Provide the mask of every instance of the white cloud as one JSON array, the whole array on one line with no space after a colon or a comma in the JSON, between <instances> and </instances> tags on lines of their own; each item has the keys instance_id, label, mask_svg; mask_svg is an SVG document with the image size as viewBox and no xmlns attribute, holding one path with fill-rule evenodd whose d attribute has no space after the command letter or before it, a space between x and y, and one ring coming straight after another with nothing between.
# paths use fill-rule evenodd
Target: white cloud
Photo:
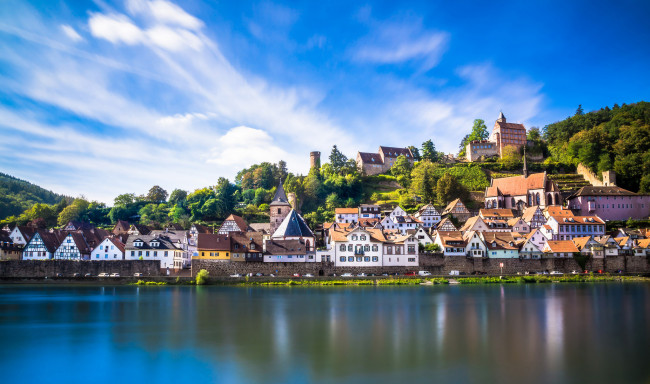
<instances>
[{"instance_id":1,"label":"white cloud","mask_svg":"<svg viewBox=\"0 0 650 384\"><path fill-rule=\"evenodd\" d=\"M290 155L285 151L275 144L273 139L268 133L263 130L242 126L238 126L230 130L216 141L216 146L212 148L210 156L206 162L228 166L245 166L266 161L274 163L282 159L288 159Z\"/></svg>"},{"instance_id":2,"label":"white cloud","mask_svg":"<svg viewBox=\"0 0 650 384\"><path fill-rule=\"evenodd\" d=\"M94 13L89 20L89 25L91 33L94 37L105 39L113 43L118 43L122 42L129 45L133 45L141 43L144 39L144 35L141 29L134 24L126 15L116 14L107 15L99 13Z\"/></svg>"},{"instance_id":3,"label":"white cloud","mask_svg":"<svg viewBox=\"0 0 650 384\"><path fill-rule=\"evenodd\" d=\"M411 61L416 61L420 63L423 70L428 70L436 66L447 49L450 38L449 32L428 30L422 27L420 19L400 22L387 22L377 23L369 35L359 40L353 50L352 56L357 61L381 64L396 64Z\"/></svg>"},{"instance_id":4,"label":"white cloud","mask_svg":"<svg viewBox=\"0 0 650 384\"><path fill-rule=\"evenodd\" d=\"M189 29L198 30L204 25L200 20L184 11L185 10L170 2L157 0L159 1L153 1L148 3L149 9L154 18L161 23L172 25L177 25Z\"/></svg>"},{"instance_id":5,"label":"white cloud","mask_svg":"<svg viewBox=\"0 0 650 384\"><path fill-rule=\"evenodd\" d=\"M64 24L60 26L62 30L67 37L74 42L78 42L83 40L83 39L76 30L69 25Z\"/></svg>"},{"instance_id":6,"label":"white cloud","mask_svg":"<svg viewBox=\"0 0 650 384\"><path fill-rule=\"evenodd\" d=\"M152 43L166 50L175 52L180 51L188 47L198 51L203 45L203 43L196 35L189 31L181 29L175 29L164 26L157 26L150 29L146 30L146 34Z\"/></svg>"}]
</instances>

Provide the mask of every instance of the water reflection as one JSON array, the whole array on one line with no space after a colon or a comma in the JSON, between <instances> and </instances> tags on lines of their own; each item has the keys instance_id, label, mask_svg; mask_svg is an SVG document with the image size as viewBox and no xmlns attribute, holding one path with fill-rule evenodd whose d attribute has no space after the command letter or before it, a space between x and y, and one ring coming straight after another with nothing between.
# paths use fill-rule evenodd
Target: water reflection
<instances>
[{"instance_id":1,"label":"water reflection","mask_svg":"<svg viewBox=\"0 0 650 384\"><path fill-rule=\"evenodd\" d=\"M48 287L0 286L0 368L12 382L87 382L112 382L116 369L136 381L171 382L201 380L226 383L241 382L382 382L444 380L455 382L601 382L607 379L618 382L643 382L650 379L650 371L644 357L650 337L647 325L650 318L650 286L643 284L552 285L316 288L139 287ZM34 356L39 356L39 370L30 369Z\"/></svg>"}]
</instances>

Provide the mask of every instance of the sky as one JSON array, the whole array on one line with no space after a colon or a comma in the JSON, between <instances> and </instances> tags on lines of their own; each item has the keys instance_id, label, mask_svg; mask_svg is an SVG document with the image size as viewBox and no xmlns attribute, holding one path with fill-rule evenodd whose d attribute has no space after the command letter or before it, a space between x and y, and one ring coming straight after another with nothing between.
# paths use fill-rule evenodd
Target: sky
<instances>
[{"instance_id":1,"label":"sky","mask_svg":"<svg viewBox=\"0 0 650 384\"><path fill-rule=\"evenodd\" d=\"M303 1L275 2L164 0L28 1L0 0L0 171L72 197L82 196L110 204L121 193L145 194L152 185L189 190L214 185L221 176L234 180L237 171L256 163L286 161L291 172L306 174L311 151L320 151L325 163L334 144L352 159L358 151L376 152L379 145L405 147L432 139L438 151L456 154L461 138L471 130L473 119L484 119L490 131L501 110L510 122L541 127L573 115L579 104L586 110L650 99L649 1L403 1L395 2Z\"/></svg>"}]
</instances>

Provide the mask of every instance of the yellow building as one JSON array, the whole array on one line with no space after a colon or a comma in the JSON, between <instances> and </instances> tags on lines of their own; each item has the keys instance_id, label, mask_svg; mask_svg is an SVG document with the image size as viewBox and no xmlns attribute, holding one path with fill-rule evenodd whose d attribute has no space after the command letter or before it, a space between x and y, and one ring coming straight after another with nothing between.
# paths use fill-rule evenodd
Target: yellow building
<instances>
[{"instance_id":1,"label":"yellow building","mask_svg":"<svg viewBox=\"0 0 650 384\"><path fill-rule=\"evenodd\" d=\"M197 245L197 250L198 256L193 256L192 259L199 260L231 260L231 237L226 234L198 234Z\"/></svg>"}]
</instances>

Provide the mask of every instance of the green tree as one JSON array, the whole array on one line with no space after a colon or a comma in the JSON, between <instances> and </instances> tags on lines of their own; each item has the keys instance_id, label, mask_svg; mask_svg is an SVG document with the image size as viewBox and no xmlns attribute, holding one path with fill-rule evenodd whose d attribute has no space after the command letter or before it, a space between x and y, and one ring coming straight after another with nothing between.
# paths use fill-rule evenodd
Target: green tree
<instances>
[{"instance_id":1,"label":"green tree","mask_svg":"<svg viewBox=\"0 0 650 384\"><path fill-rule=\"evenodd\" d=\"M427 160L423 160L417 164L414 168L411 175L411 183L410 190L416 194L423 197L425 201L429 202L433 200L435 193L436 179L435 175L438 169L443 169L440 165L431 162Z\"/></svg>"},{"instance_id":2,"label":"green tree","mask_svg":"<svg viewBox=\"0 0 650 384\"><path fill-rule=\"evenodd\" d=\"M237 188L232 184L226 178L220 177L215 188L215 192L218 202L216 216L219 218L226 218L233 210L236 204L236 202L233 196Z\"/></svg>"},{"instance_id":3,"label":"green tree","mask_svg":"<svg viewBox=\"0 0 650 384\"><path fill-rule=\"evenodd\" d=\"M522 157L518 149L514 146L506 146L502 151L502 155L499 161L505 169L512 170L519 169L522 165Z\"/></svg>"},{"instance_id":4,"label":"green tree","mask_svg":"<svg viewBox=\"0 0 650 384\"><path fill-rule=\"evenodd\" d=\"M347 157L341 153L338 149L336 145L334 145L330 154L329 158L332 169L335 173L340 174L341 169L345 166L347 161Z\"/></svg>"},{"instance_id":5,"label":"green tree","mask_svg":"<svg viewBox=\"0 0 650 384\"><path fill-rule=\"evenodd\" d=\"M186 201L188 193L187 191L179 189L174 189L170 195L169 198L169 204L171 205L175 205L186 206Z\"/></svg>"},{"instance_id":6,"label":"green tree","mask_svg":"<svg viewBox=\"0 0 650 384\"><path fill-rule=\"evenodd\" d=\"M410 183L410 179L412 168L411 164L404 155L400 155L396 160L390 170L391 174L397 178L399 183L404 187L408 188Z\"/></svg>"},{"instance_id":7,"label":"green tree","mask_svg":"<svg viewBox=\"0 0 650 384\"><path fill-rule=\"evenodd\" d=\"M58 226L63 226L70 222L79 219L82 212L82 210L80 206L76 204L72 204L63 209L63 211L58 215L57 222Z\"/></svg>"},{"instance_id":8,"label":"green tree","mask_svg":"<svg viewBox=\"0 0 650 384\"><path fill-rule=\"evenodd\" d=\"M154 185L148 192L148 193L145 198L147 202L157 203L161 203L166 202L168 195L167 191L157 185Z\"/></svg>"},{"instance_id":9,"label":"green tree","mask_svg":"<svg viewBox=\"0 0 650 384\"><path fill-rule=\"evenodd\" d=\"M580 104L577 109L575 113L575 115L584 115L584 111L581 105L582 104Z\"/></svg>"},{"instance_id":10,"label":"green tree","mask_svg":"<svg viewBox=\"0 0 650 384\"><path fill-rule=\"evenodd\" d=\"M342 203L338 195L334 192L332 192L332 193L328 195L326 199L325 204L328 210L333 210L336 208L341 207Z\"/></svg>"},{"instance_id":11,"label":"green tree","mask_svg":"<svg viewBox=\"0 0 650 384\"><path fill-rule=\"evenodd\" d=\"M127 194L122 194L117 196L114 200L114 206L120 206L125 207L129 205L134 203L136 198L135 199L135 194L131 193L125 193Z\"/></svg>"},{"instance_id":12,"label":"green tree","mask_svg":"<svg viewBox=\"0 0 650 384\"><path fill-rule=\"evenodd\" d=\"M465 188L452 174L447 173L438 180L436 188L436 195L439 203L445 205L459 197L463 201L467 201L469 197L469 192Z\"/></svg>"},{"instance_id":13,"label":"green tree","mask_svg":"<svg viewBox=\"0 0 650 384\"><path fill-rule=\"evenodd\" d=\"M458 156L460 158L465 158L466 152L466 147L470 140L470 135L468 134L464 136L459 145L459 149Z\"/></svg>"},{"instance_id":14,"label":"green tree","mask_svg":"<svg viewBox=\"0 0 650 384\"><path fill-rule=\"evenodd\" d=\"M422 144L422 156L421 156L423 160L427 160L431 162L435 162L438 160L438 156L436 151L435 146L432 141L432 140L429 139Z\"/></svg>"},{"instance_id":15,"label":"green tree","mask_svg":"<svg viewBox=\"0 0 650 384\"><path fill-rule=\"evenodd\" d=\"M474 119L472 130L469 136L469 141L480 140L485 140L489 137L489 133L485 124L484 120L480 119Z\"/></svg>"},{"instance_id":16,"label":"green tree","mask_svg":"<svg viewBox=\"0 0 650 384\"><path fill-rule=\"evenodd\" d=\"M408 146L408 147L411 152L411 153L413 156L414 161L421 161L421 156L418 148L414 146Z\"/></svg>"},{"instance_id":17,"label":"green tree","mask_svg":"<svg viewBox=\"0 0 650 384\"><path fill-rule=\"evenodd\" d=\"M598 163L598 171L601 175L603 173L601 172L609 171L613 169L613 164L611 160L610 155L607 153L602 153L600 156Z\"/></svg>"},{"instance_id":18,"label":"green tree","mask_svg":"<svg viewBox=\"0 0 650 384\"><path fill-rule=\"evenodd\" d=\"M280 160L277 165L278 175L278 179L284 181L286 178L288 174L287 164L284 160Z\"/></svg>"}]
</instances>

